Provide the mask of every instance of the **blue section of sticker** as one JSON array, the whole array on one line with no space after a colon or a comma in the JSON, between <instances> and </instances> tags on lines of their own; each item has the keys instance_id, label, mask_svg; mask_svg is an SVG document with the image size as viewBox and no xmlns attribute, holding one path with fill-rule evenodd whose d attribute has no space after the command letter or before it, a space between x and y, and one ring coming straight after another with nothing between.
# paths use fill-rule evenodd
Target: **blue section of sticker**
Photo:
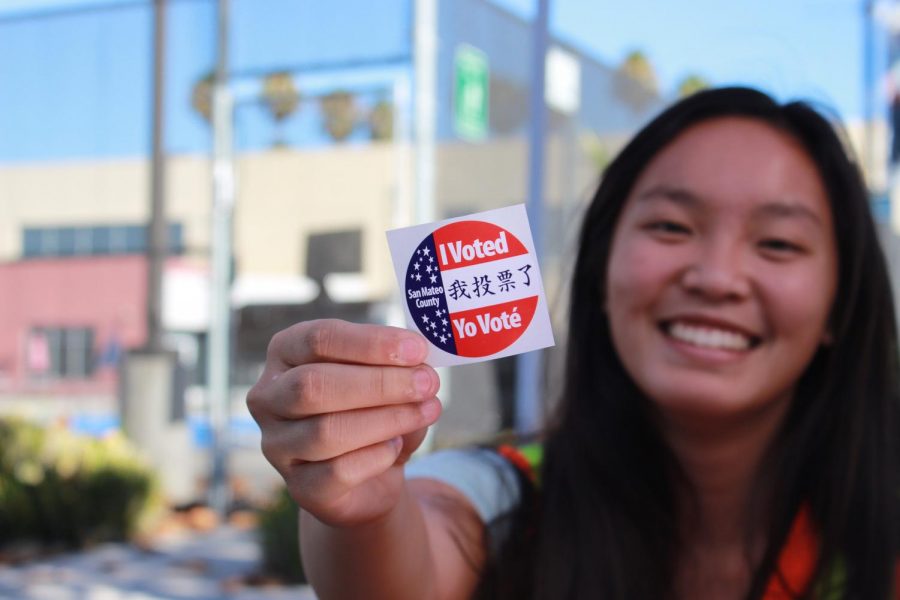
<instances>
[{"instance_id":1,"label":"blue section of sticker","mask_svg":"<svg viewBox=\"0 0 900 600\"><path fill-rule=\"evenodd\" d=\"M417 247L408 265L405 280L405 294L410 313L420 332L433 344L445 352L457 354L456 346L452 331L443 281L436 257L436 250L433 236L429 234Z\"/></svg>"}]
</instances>

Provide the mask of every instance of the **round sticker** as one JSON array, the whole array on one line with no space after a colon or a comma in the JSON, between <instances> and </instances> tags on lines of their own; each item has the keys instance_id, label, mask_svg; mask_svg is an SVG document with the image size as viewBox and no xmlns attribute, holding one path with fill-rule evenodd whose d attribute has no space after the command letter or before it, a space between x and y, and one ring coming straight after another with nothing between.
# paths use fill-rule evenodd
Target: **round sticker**
<instances>
[{"instance_id":1,"label":"round sticker","mask_svg":"<svg viewBox=\"0 0 900 600\"><path fill-rule=\"evenodd\" d=\"M538 292L530 273L534 266L524 245L509 231L492 223L481 221L458 221L439 228L420 242L411 256L406 273L404 290L410 312L418 328L432 344L446 352L463 357L482 357L501 352L519 339L531 322L537 306Z\"/></svg>"}]
</instances>

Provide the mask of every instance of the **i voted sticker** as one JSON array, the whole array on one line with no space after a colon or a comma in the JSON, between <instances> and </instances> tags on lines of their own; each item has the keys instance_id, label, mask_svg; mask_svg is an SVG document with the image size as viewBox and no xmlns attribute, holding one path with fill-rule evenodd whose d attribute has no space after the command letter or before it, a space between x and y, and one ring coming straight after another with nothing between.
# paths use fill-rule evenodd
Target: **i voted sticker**
<instances>
[{"instance_id":1,"label":"i voted sticker","mask_svg":"<svg viewBox=\"0 0 900 600\"><path fill-rule=\"evenodd\" d=\"M553 341L547 308L524 206L520 205L441 222L387 232L406 307L408 325L418 330L431 344L428 363L437 366L467 363L515 354L552 345Z\"/></svg>"}]
</instances>

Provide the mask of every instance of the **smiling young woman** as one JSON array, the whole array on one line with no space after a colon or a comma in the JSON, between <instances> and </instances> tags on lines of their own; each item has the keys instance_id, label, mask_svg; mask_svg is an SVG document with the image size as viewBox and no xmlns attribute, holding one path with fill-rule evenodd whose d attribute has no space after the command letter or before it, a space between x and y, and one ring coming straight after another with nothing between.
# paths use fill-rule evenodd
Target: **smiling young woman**
<instances>
[{"instance_id":1,"label":"smiling young woman","mask_svg":"<svg viewBox=\"0 0 900 600\"><path fill-rule=\"evenodd\" d=\"M765 542L762 532L747 532L745 504L756 484L756 469L784 419L798 379L825 339L837 281L837 250L827 194L812 161L791 136L763 122L749 118L723 117L692 126L667 146L643 169L626 201L614 233L608 266L606 307L614 347L628 375L658 415L662 438L675 456L689 484L690 495L698 502L690 527L681 527L682 551L676 566L682 588L703 592L703 598L742 596L726 592L747 587ZM748 549L745 537L749 534L756 538Z\"/></svg>"},{"instance_id":2,"label":"smiling young woman","mask_svg":"<svg viewBox=\"0 0 900 600\"><path fill-rule=\"evenodd\" d=\"M556 418L546 434L538 516L508 518L538 521L533 551L505 547L496 557L492 595L546 598L887 598L891 596L898 541L900 474L896 332L890 284L859 174L828 122L803 103L780 105L754 89L732 88L702 92L671 107L646 126L610 165L586 214L573 281L565 386ZM537 591L515 587L519 568L539 572Z\"/></svg>"},{"instance_id":3,"label":"smiling young woman","mask_svg":"<svg viewBox=\"0 0 900 600\"><path fill-rule=\"evenodd\" d=\"M799 376L825 338L837 280L837 251L828 197L814 164L793 137L759 120L729 117L710 120L691 127L660 152L644 169L628 197L615 230L609 262L606 305L616 351L636 385L666 415L701 415L719 434L728 435L727 425L716 421L715 415L740 424L753 415L768 414L774 423L780 422Z\"/></svg>"},{"instance_id":4,"label":"smiling young woman","mask_svg":"<svg viewBox=\"0 0 900 600\"><path fill-rule=\"evenodd\" d=\"M444 452L404 466L440 412L437 375L423 361L426 347L415 334L391 328L326 321L299 324L273 338L266 370L247 400L263 431L263 452L282 474L302 510L301 539L307 571L321 598L450 598L783 600L787 598L885 600L898 596L894 576L900 541L900 411L896 325L889 281L860 175L828 122L804 103L780 104L754 89L730 88L701 92L672 106L640 131L608 168L585 215L573 280L564 390L538 448Z\"/></svg>"}]
</instances>

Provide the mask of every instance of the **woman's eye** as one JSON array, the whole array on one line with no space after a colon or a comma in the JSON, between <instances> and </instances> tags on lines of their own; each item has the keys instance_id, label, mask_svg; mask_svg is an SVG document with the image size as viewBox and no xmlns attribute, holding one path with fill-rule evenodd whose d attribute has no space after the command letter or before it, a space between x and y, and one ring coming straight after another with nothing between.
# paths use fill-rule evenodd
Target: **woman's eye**
<instances>
[{"instance_id":1,"label":"woman's eye","mask_svg":"<svg viewBox=\"0 0 900 600\"><path fill-rule=\"evenodd\" d=\"M665 220L650 222L646 227L649 231L668 236L684 236L688 235L692 232L689 227L683 224L677 222Z\"/></svg>"},{"instance_id":2,"label":"woman's eye","mask_svg":"<svg viewBox=\"0 0 900 600\"><path fill-rule=\"evenodd\" d=\"M759 241L759 247L765 251L781 255L799 254L803 252L803 247L793 242L784 239L772 238Z\"/></svg>"}]
</instances>

